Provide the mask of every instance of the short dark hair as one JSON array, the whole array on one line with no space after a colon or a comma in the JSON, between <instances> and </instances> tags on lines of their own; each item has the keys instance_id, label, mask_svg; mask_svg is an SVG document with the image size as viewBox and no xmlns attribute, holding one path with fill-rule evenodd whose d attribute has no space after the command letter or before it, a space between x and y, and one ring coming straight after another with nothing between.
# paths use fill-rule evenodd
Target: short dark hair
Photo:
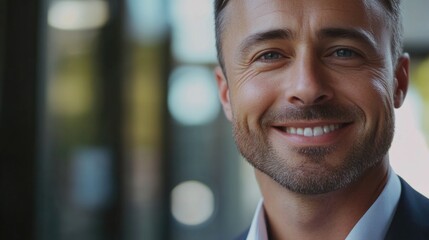
<instances>
[{"instance_id":1,"label":"short dark hair","mask_svg":"<svg viewBox=\"0 0 429 240\"><path fill-rule=\"evenodd\" d=\"M401 14L400 5L401 0L379 0L383 4L387 11L390 19L389 26L392 30L392 40L391 47L393 64L396 66L397 60L402 53L403 49L403 33L402 18ZM223 60L221 39L224 26L224 22L223 11L230 0L215 0L214 5L215 27L216 44L218 60L221 67L225 72L224 60Z\"/></svg>"}]
</instances>

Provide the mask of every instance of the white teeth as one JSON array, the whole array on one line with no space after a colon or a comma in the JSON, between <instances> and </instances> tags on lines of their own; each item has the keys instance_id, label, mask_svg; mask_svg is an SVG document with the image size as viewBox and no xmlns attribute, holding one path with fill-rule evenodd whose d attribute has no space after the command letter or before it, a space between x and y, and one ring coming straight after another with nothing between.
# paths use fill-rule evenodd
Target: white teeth
<instances>
[{"instance_id":1,"label":"white teeth","mask_svg":"<svg viewBox=\"0 0 429 240\"><path fill-rule=\"evenodd\" d=\"M313 136L313 130L310 128L305 128L304 131L304 136Z\"/></svg>"},{"instance_id":2,"label":"white teeth","mask_svg":"<svg viewBox=\"0 0 429 240\"><path fill-rule=\"evenodd\" d=\"M324 126L323 129L324 133L329 133L331 130L329 126Z\"/></svg>"},{"instance_id":3,"label":"white teeth","mask_svg":"<svg viewBox=\"0 0 429 240\"><path fill-rule=\"evenodd\" d=\"M321 127L315 127L313 130L313 135L315 136L319 136L324 134L323 128Z\"/></svg>"},{"instance_id":4,"label":"white teeth","mask_svg":"<svg viewBox=\"0 0 429 240\"><path fill-rule=\"evenodd\" d=\"M286 132L289 134L307 136L305 137L320 136L336 130L340 128L340 125L338 124L332 124L330 125L319 126L315 127L311 128L312 127L301 128L289 127L285 128Z\"/></svg>"}]
</instances>

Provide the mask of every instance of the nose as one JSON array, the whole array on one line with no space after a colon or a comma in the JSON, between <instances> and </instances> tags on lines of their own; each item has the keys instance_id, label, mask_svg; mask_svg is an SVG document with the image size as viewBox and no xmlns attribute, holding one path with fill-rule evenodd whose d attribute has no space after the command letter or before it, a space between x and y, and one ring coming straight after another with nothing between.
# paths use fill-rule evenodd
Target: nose
<instances>
[{"instance_id":1,"label":"nose","mask_svg":"<svg viewBox=\"0 0 429 240\"><path fill-rule=\"evenodd\" d=\"M298 57L291 67L290 83L286 91L286 98L290 103L298 106L309 105L314 105L321 104L333 98L333 91L329 84L326 74L324 74L322 63L315 57L308 53L304 53L301 57Z\"/></svg>"}]
</instances>

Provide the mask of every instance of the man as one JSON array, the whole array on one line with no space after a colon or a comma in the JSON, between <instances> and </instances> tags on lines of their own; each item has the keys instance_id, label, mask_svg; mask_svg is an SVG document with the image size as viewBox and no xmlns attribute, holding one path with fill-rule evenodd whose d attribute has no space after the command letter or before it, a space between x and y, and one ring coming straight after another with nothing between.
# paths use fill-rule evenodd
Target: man
<instances>
[{"instance_id":1,"label":"man","mask_svg":"<svg viewBox=\"0 0 429 240\"><path fill-rule=\"evenodd\" d=\"M364 239L429 239L429 201L414 190L395 174L390 167L388 153L394 130L394 108L399 108L406 96L409 78L409 55L401 53L402 35L399 0L215 0L215 8L217 44L220 66L215 70L221 102L226 116L232 123L235 141L241 153L255 169L255 173L263 198L257 209L250 229L242 235L242 239Z\"/></svg>"}]
</instances>

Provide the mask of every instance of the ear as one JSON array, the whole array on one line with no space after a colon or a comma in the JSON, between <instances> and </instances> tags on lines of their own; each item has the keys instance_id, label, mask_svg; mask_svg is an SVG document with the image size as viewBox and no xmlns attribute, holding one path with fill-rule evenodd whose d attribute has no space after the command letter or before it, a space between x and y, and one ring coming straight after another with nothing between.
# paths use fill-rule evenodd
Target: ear
<instances>
[{"instance_id":1,"label":"ear","mask_svg":"<svg viewBox=\"0 0 429 240\"><path fill-rule=\"evenodd\" d=\"M407 93L409 82L409 69L410 59L409 55L406 53L399 58L396 67L395 74L395 78L396 84L395 82L394 103L394 107L397 108L401 107Z\"/></svg>"},{"instance_id":2,"label":"ear","mask_svg":"<svg viewBox=\"0 0 429 240\"><path fill-rule=\"evenodd\" d=\"M226 118L230 121L232 121L232 112L230 99L229 92L229 88L226 77L225 76L221 67L217 66L215 69L215 75L217 83L219 96Z\"/></svg>"}]
</instances>

